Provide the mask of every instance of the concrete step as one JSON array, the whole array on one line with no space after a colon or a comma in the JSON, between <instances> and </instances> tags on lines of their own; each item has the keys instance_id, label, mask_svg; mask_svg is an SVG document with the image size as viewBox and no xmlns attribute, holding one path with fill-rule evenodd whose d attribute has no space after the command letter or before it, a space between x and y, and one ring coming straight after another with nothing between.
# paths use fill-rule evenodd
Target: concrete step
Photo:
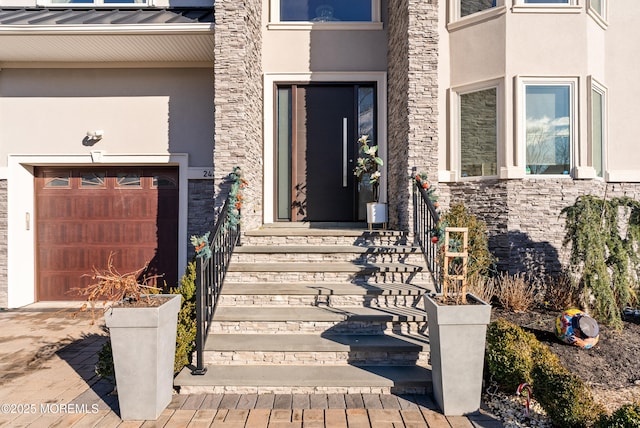
<instances>
[{"instance_id":1,"label":"concrete step","mask_svg":"<svg viewBox=\"0 0 640 428\"><path fill-rule=\"evenodd\" d=\"M203 360L206 365L272 364L359 365L429 365L428 338L422 335L408 335L404 336L389 334L376 335L302 334L277 335L269 334L213 334L208 337Z\"/></svg>"},{"instance_id":2,"label":"concrete step","mask_svg":"<svg viewBox=\"0 0 640 428\"><path fill-rule=\"evenodd\" d=\"M309 334L304 335L296 334L285 334L281 335L265 334L210 334L207 339L205 351L237 351L241 352L254 351L313 352L337 352L348 351L371 352L390 352L395 351L420 352L428 349L428 337L423 335L397 335L393 334L375 335L351 334L332 334L328 333L323 335Z\"/></svg>"},{"instance_id":3,"label":"concrete step","mask_svg":"<svg viewBox=\"0 0 640 428\"><path fill-rule=\"evenodd\" d=\"M418 284L430 284L430 277L423 266L399 263L385 264L338 262L293 262L289 263L231 263L225 279L226 282L336 282L351 282L355 280L362 282L400 282L405 283L414 282Z\"/></svg>"},{"instance_id":4,"label":"concrete step","mask_svg":"<svg viewBox=\"0 0 640 428\"><path fill-rule=\"evenodd\" d=\"M352 263L405 263L424 264L424 259L419 247L404 245L367 246L343 245L270 245L266 246L260 245L244 245L235 249L233 257L233 262L258 263L281 262L325 262L348 261Z\"/></svg>"},{"instance_id":5,"label":"concrete step","mask_svg":"<svg viewBox=\"0 0 640 428\"><path fill-rule=\"evenodd\" d=\"M256 246L289 245L328 245L351 246L382 245L409 245L407 233L402 231L382 230L369 231L363 228L308 228L296 226L279 227L268 226L244 232L242 245Z\"/></svg>"},{"instance_id":6,"label":"concrete step","mask_svg":"<svg viewBox=\"0 0 640 428\"><path fill-rule=\"evenodd\" d=\"M423 307L422 296L430 291L427 287L412 284L396 283L385 284L351 283L226 283L222 289L218 302L218 306L315 306L323 304L333 307L356 306L376 307L381 306L392 306Z\"/></svg>"},{"instance_id":7,"label":"concrete step","mask_svg":"<svg viewBox=\"0 0 640 428\"><path fill-rule=\"evenodd\" d=\"M419 366L361 366L349 365L343 366L283 365L225 365L223 366L208 366L207 372L200 376L191 375L189 369L185 368L175 379L174 384L180 387L180 393L266 393L270 392L285 393L430 393L432 385L430 368Z\"/></svg>"},{"instance_id":8,"label":"concrete step","mask_svg":"<svg viewBox=\"0 0 640 428\"><path fill-rule=\"evenodd\" d=\"M266 283L226 283L221 291L221 295L253 295L257 294L268 295L355 295L395 296L396 295L421 296L431 291L430 289L419 285L400 283L331 283L327 282L309 283Z\"/></svg>"},{"instance_id":9,"label":"concrete step","mask_svg":"<svg viewBox=\"0 0 640 428\"><path fill-rule=\"evenodd\" d=\"M399 263L384 264L372 263L326 262L294 262L252 263L239 262L239 263L230 263L228 273L237 272L328 272L358 274L364 275L378 273L410 273L421 272L424 266Z\"/></svg>"},{"instance_id":10,"label":"concrete step","mask_svg":"<svg viewBox=\"0 0 640 428\"><path fill-rule=\"evenodd\" d=\"M418 333L423 333L426 329L426 312L418 308L395 307L381 308L362 307L342 308L303 306L305 307L227 307L223 306L217 308L210 327L210 333L235 333L250 334L254 333L285 334L319 334L323 333L348 334Z\"/></svg>"},{"instance_id":11,"label":"concrete step","mask_svg":"<svg viewBox=\"0 0 640 428\"><path fill-rule=\"evenodd\" d=\"M261 308L245 307L220 307L215 311L213 322L232 321L285 322L314 321L344 322L349 321L382 321L386 322L403 321L426 322L428 316L424 310L413 308L368 308L364 307L342 308L318 307L288 307L284 308L276 307Z\"/></svg>"}]
</instances>

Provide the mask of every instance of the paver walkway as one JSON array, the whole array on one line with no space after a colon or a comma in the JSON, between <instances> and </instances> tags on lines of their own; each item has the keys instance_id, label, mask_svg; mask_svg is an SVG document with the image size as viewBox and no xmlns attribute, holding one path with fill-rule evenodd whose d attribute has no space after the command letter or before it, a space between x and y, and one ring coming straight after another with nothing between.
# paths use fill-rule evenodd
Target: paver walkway
<instances>
[{"instance_id":1,"label":"paver walkway","mask_svg":"<svg viewBox=\"0 0 640 428\"><path fill-rule=\"evenodd\" d=\"M363 427L502 428L502 422L483 412L465 417L443 417L428 395L404 396L369 394L272 394L266 395L244 394L214 394L174 395L173 400L157 421L123 422L119 418L117 398L110 394L113 386L95 375L94 370L98 351L106 339L102 323L91 325L89 313L81 313L72 318L73 309L62 310L43 304L37 304L18 310L0 311L0 417L0 426L13 427L226 427L302 428L333 427L358 428Z\"/></svg>"}]
</instances>

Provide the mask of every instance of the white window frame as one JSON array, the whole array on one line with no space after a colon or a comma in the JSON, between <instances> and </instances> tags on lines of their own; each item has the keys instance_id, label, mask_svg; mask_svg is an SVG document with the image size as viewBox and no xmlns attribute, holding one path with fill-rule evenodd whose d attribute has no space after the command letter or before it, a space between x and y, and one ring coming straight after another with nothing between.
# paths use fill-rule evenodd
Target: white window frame
<instances>
[{"instance_id":1,"label":"white window frame","mask_svg":"<svg viewBox=\"0 0 640 428\"><path fill-rule=\"evenodd\" d=\"M578 77L526 77L518 76L516 79L516 116L517 154L518 164L521 165L523 176L527 178L574 178L577 161L577 156L579 145L578 119L579 81ZM569 146L570 151L569 160L569 174L526 174L526 167L527 163L526 154L526 86L569 86L570 141Z\"/></svg>"},{"instance_id":2,"label":"white window frame","mask_svg":"<svg viewBox=\"0 0 640 428\"><path fill-rule=\"evenodd\" d=\"M582 9L581 3L587 0L570 0L566 3L525 3L525 0L513 0L513 6L512 11L518 13L580 13Z\"/></svg>"},{"instance_id":3,"label":"white window frame","mask_svg":"<svg viewBox=\"0 0 640 428\"><path fill-rule=\"evenodd\" d=\"M505 157L504 148L504 118L505 114L504 103L504 80L499 78L451 88L449 92L449 103L450 107L449 114L450 141L449 145L450 163L448 166L448 171L440 174L440 181L451 181L452 178L456 181L476 181L494 179L500 176ZM496 175L486 176L480 176L462 177L461 116L461 109L460 96L466 94L491 89L496 88Z\"/></svg>"},{"instance_id":4,"label":"white window frame","mask_svg":"<svg viewBox=\"0 0 640 428\"><path fill-rule=\"evenodd\" d=\"M268 29L277 30L310 30L314 29L327 30L383 30L383 24L381 20L381 0L370 0L372 9L371 14L372 20L369 22L321 22L299 21L280 21L280 0L270 0L270 13Z\"/></svg>"},{"instance_id":5,"label":"white window frame","mask_svg":"<svg viewBox=\"0 0 640 428\"><path fill-rule=\"evenodd\" d=\"M53 2L50 0L37 0L37 6L44 6L52 8L85 8L106 7L129 8L146 8L154 6L154 0L146 0L142 3L105 3L104 0L94 0L90 3L61 3Z\"/></svg>"},{"instance_id":6,"label":"white window frame","mask_svg":"<svg viewBox=\"0 0 640 428\"><path fill-rule=\"evenodd\" d=\"M606 172L607 159L606 155L607 151L608 131L608 91L606 87L591 76L588 76L588 86L589 90L588 95L588 121L589 125L588 129L589 141L588 149L589 157L589 165L594 169L594 177L599 178L606 178ZM597 176L596 167L594 164L593 153L594 149L593 144L593 91L600 93L602 100L601 110L602 110L600 121L602 125L601 133L602 143L601 151L602 166L602 176Z\"/></svg>"},{"instance_id":7,"label":"white window frame","mask_svg":"<svg viewBox=\"0 0 640 428\"><path fill-rule=\"evenodd\" d=\"M587 14L600 26L604 29L607 29L608 25L608 0L601 0L602 7L602 11L596 10L592 5L593 0L587 0Z\"/></svg>"},{"instance_id":8,"label":"white window frame","mask_svg":"<svg viewBox=\"0 0 640 428\"><path fill-rule=\"evenodd\" d=\"M448 0L448 15L447 20L448 24L447 29L451 31L464 27L488 20L495 17L506 13L505 0L496 0L496 6L462 17L460 15L460 2L465 0Z\"/></svg>"}]
</instances>

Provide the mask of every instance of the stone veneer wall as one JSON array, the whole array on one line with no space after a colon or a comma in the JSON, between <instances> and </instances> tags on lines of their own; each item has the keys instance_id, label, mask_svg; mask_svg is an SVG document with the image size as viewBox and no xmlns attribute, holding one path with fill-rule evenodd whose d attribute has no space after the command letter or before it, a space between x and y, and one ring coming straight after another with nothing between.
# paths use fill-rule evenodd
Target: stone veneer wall
<instances>
[{"instance_id":1,"label":"stone veneer wall","mask_svg":"<svg viewBox=\"0 0 640 428\"><path fill-rule=\"evenodd\" d=\"M0 308L6 308L8 305L8 251L7 245L8 235L8 226L7 222L8 214L8 203L7 180L0 180Z\"/></svg>"},{"instance_id":2,"label":"stone veneer wall","mask_svg":"<svg viewBox=\"0 0 640 428\"><path fill-rule=\"evenodd\" d=\"M262 77L261 62L262 40L260 27L262 10L262 2L258 0L216 0L214 5L215 21L214 75L215 89L214 103L215 109L214 160L214 174L216 198L216 207L220 207L227 195L226 178L235 166L240 166L246 179L250 185L244 190L245 201L243 208L243 230L249 230L262 224L262 176L263 172L262 157Z\"/></svg>"},{"instance_id":3,"label":"stone veneer wall","mask_svg":"<svg viewBox=\"0 0 640 428\"><path fill-rule=\"evenodd\" d=\"M438 162L437 111L438 84L437 80L438 42L437 26L438 20L438 0L399 0L390 3L388 33L388 146L387 157L389 218L391 227L408 230L412 222L411 183L408 178L414 167L418 172L427 171L433 175L429 178L435 182Z\"/></svg>"},{"instance_id":4,"label":"stone veneer wall","mask_svg":"<svg viewBox=\"0 0 640 428\"><path fill-rule=\"evenodd\" d=\"M498 268L511 273L522 272L535 273L538 277L546 273L555 273L568 263L568 249L561 246L565 233L565 218L559 214L562 209L573 204L580 195L589 194L602 198L605 194L605 185L607 198L627 196L640 201L640 183L605 183L599 180L543 179L503 180L473 181L451 184L440 183L439 192L444 209L453 203L463 201L470 211L486 222L489 230L491 251L498 257Z\"/></svg>"},{"instance_id":5,"label":"stone veneer wall","mask_svg":"<svg viewBox=\"0 0 640 428\"><path fill-rule=\"evenodd\" d=\"M188 187L188 210L189 216L187 220L188 252L189 261L194 254L194 248L190 243L190 237L195 235L200 236L213 229L215 219L213 203L214 199L214 184L212 180L189 180Z\"/></svg>"}]
</instances>

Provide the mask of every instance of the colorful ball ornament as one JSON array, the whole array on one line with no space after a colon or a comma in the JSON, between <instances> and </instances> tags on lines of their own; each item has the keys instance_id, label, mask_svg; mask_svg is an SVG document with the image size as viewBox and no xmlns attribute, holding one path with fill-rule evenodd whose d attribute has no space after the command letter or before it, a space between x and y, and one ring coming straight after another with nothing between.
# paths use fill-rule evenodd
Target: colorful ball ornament
<instances>
[{"instance_id":1,"label":"colorful ball ornament","mask_svg":"<svg viewBox=\"0 0 640 428\"><path fill-rule=\"evenodd\" d=\"M599 327L596 321L586 313L578 309L568 309L558 316L556 320L556 334L559 339L568 344L580 347L581 348L588 349L596 345L599 339Z\"/></svg>"}]
</instances>

